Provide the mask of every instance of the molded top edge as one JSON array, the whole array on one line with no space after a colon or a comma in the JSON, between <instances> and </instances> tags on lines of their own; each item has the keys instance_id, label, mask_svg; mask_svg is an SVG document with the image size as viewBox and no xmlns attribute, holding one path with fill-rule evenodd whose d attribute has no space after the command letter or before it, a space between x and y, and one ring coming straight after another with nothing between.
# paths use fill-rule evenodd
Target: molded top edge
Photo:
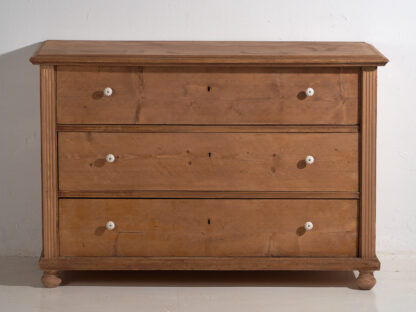
<instances>
[{"instance_id":1,"label":"molded top edge","mask_svg":"<svg viewBox=\"0 0 416 312\"><path fill-rule=\"evenodd\" d=\"M387 63L388 59L370 44L363 42L279 42L265 41L261 42L255 41L84 41L62 40L49 40L44 42L36 53L30 60L34 64L49 64L53 65L68 64L149 65L219 65L223 64L238 65L310 66L381 66Z\"/></svg>"}]
</instances>

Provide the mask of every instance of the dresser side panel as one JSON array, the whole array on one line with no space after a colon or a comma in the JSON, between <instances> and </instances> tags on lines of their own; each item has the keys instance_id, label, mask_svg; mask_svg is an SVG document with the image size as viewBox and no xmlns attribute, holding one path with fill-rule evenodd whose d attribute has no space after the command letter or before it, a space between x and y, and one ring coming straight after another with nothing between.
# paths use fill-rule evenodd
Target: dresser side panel
<instances>
[{"instance_id":1,"label":"dresser side panel","mask_svg":"<svg viewBox=\"0 0 416 312\"><path fill-rule=\"evenodd\" d=\"M42 165L42 212L43 234L43 256L46 258L53 258L59 254L58 245L58 230L57 183L57 147L56 124L56 74L54 66L48 65L42 65L40 68L40 76L41 88L40 93L41 101L41 143Z\"/></svg>"},{"instance_id":2,"label":"dresser side panel","mask_svg":"<svg viewBox=\"0 0 416 312\"><path fill-rule=\"evenodd\" d=\"M376 187L376 129L377 107L377 67L364 67L362 70L362 77L361 81L362 87L362 96L361 139L361 200L360 227L361 231L360 240L360 254L362 258L375 258L375 241Z\"/></svg>"}]
</instances>

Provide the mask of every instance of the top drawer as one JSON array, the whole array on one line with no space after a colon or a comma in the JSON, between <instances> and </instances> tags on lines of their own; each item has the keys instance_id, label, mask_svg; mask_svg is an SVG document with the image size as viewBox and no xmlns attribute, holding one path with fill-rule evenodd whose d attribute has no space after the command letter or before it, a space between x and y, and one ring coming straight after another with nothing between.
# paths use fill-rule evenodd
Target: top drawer
<instances>
[{"instance_id":1,"label":"top drawer","mask_svg":"<svg viewBox=\"0 0 416 312\"><path fill-rule=\"evenodd\" d=\"M359 72L358 68L276 68L198 67L99 67L57 66L57 116L59 124L345 124L358 124L358 90ZM313 96L307 96L305 91L308 87L314 90ZM106 88L111 88L111 95L103 93Z\"/></svg>"}]
</instances>

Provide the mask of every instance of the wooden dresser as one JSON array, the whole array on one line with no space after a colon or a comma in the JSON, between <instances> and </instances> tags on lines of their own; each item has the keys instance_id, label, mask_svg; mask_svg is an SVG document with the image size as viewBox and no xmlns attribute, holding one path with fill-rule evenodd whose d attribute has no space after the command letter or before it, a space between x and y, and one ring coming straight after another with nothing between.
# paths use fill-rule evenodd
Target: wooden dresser
<instances>
[{"instance_id":1,"label":"wooden dresser","mask_svg":"<svg viewBox=\"0 0 416 312\"><path fill-rule=\"evenodd\" d=\"M30 61L40 65L41 99L43 223L43 250L39 264L44 273L42 280L46 288L60 285L59 271L71 270L360 270L357 282L360 289L371 289L375 283L373 272L381 267L375 253L376 167L376 98L377 66L385 65L388 60L371 45L359 42L169 42L45 41Z\"/></svg>"}]
</instances>

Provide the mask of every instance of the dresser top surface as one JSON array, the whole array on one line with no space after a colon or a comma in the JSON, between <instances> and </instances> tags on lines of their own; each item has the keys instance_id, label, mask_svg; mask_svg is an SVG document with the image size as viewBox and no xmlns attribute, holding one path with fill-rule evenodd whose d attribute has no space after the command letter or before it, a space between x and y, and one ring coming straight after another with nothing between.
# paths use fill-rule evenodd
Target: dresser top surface
<instances>
[{"instance_id":1,"label":"dresser top surface","mask_svg":"<svg viewBox=\"0 0 416 312\"><path fill-rule=\"evenodd\" d=\"M59 40L49 40L44 42L35 54L30 60L34 64L112 64L135 65L182 64L202 64L213 65L217 64L244 65L259 65L294 66L299 65L304 66L308 65L315 66L377 66L384 65L388 62L387 58L371 45L364 42L275 42L237 41L81 41Z\"/></svg>"}]
</instances>

